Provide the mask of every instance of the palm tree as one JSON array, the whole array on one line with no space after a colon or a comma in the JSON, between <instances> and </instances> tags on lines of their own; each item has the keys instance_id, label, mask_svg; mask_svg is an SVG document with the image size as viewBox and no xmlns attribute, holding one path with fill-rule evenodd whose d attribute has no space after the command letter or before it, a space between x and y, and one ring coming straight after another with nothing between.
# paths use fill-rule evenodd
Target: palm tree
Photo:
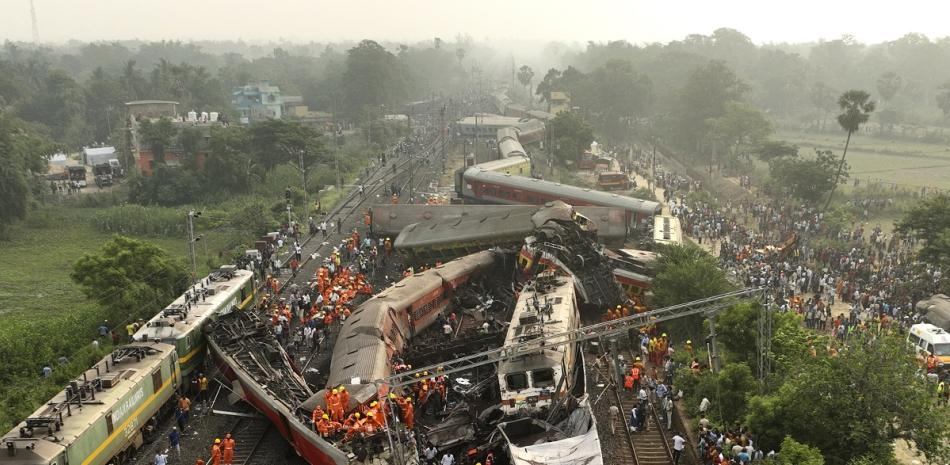
<instances>
[{"instance_id":1,"label":"palm tree","mask_svg":"<svg viewBox=\"0 0 950 465\"><path fill-rule=\"evenodd\" d=\"M841 159L838 166L834 183L823 210L827 210L833 196L845 163L845 159L852 134L860 128L860 125L867 122L871 113L875 108L875 102L870 100L870 94L862 90L849 90L840 96L838 100L838 105L844 112L836 117L842 128L848 132L846 143Z\"/></svg>"},{"instance_id":2,"label":"palm tree","mask_svg":"<svg viewBox=\"0 0 950 465\"><path fill-rule=\"evenodd\" d=\"M528 98L528 102L530 103L532 99L531 94L530 87L529 87L533 78L534 74L533 70L527 65L522 65L519 69L517 76L518 79L521 84L526 87L526 91Z\"/></svg>"}]
</instances>

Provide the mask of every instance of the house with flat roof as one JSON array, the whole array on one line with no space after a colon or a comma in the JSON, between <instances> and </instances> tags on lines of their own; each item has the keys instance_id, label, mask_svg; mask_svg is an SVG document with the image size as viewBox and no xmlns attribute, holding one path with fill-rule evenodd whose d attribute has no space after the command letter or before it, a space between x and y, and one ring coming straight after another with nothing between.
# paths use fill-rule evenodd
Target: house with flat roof
<instances>
[{"instance_id":1,"label":"house with flat roof","mask_svg":"<svg viewBox=\"0 0 950 465\"><path fill-rule=\"evenodd\" d=\"M240 122L246 124L266 119L280 119L283 114L283 100L279 87L271 85L266 80L262 82L235 87L232 92L232 102L240 115Z\"/></svg>"}]
</instances>

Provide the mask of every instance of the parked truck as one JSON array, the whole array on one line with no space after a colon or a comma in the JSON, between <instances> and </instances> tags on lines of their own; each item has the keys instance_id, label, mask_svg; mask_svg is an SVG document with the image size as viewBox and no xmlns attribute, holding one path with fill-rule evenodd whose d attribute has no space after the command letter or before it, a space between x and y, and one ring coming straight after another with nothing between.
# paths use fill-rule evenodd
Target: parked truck
<instances>
[{"instance_id":1,"label":"parked truck","mask_svg":"<svg viewBox=\"0 0 950 465\"><path fill-rule=\"evenodd\" d=\"M110 164L104 163L93 167L93 172L95 179L96 185L100 188L107 186L111 186L113 183L113 169Z\"/></svg>"},{"instance_id":2,"label":"parked truck","mask_svg":"<svg viewBox=\"0 0 950 465\"><path fill-rule=\"evenodd\" d=\"M68 177L69 181L73 184L74 187L81 188L87 186L86 177L86 170L85 166L67 166Z\"/></svg>"}]
</instances>

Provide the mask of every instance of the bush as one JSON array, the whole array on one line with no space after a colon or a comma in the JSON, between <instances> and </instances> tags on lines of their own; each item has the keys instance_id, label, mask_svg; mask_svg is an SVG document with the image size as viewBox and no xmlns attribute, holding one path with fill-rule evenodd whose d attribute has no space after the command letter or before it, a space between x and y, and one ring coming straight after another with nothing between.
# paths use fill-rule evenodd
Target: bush
<instances>
[{"instance_id":1,"label":"bush","mask_svg":"<svg viewBox=\"0 0 950 465\"><path fill-rule=\"evenodd\" d=\"M151 206L149 207L132 204L109 208L98 212L91 219L93 227L102 232L130 235L160 237L183 237L186 233L186 220L182 209Z\"/></svg>"}]
</instances>

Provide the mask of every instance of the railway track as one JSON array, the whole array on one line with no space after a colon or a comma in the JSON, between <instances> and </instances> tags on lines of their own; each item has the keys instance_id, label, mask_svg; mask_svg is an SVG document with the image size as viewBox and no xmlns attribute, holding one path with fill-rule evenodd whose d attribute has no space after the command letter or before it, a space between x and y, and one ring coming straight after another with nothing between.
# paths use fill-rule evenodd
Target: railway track
<instances>
[{"instance_id":1,"label":"railway track","mask_svg":"<svg viewBox=\"0 0 950 465\"><path fill-rule=\"evenodd\" d=\"M671 449L669 443L668 431L663 430L656 409L657 400L651 393L648 411L644 430L631 433L628 422L631 410L637 403L636 393L629 393L617 389L614 396L614 403L620 407L624 420L629 453L625 454L621 451L618 463L637 465L673 465ZM635 360L638 354L628 349L623 352L631 360Z\"/></svg>"},{"instance_id":2,"label":"railway track","mask_svg":"<svg viewBox=\"0 0 950 465\"><path fill-rule=\"evenodd\" d=\"M389 158L395 165L395 171L388 165L380 165L361 181L365 191L361 196L357 189L351 189L343 199L327 215L332 221L360 225L359 214L369 200L375 199L377 194L394 184L402 191L412 182L414 187L426 182L428 178L409 175L409 169L417 169L410 163L419 163L419 159L415 160L405 154L394 158ZM304 253L299 272L295 275L289 275L282 281L281 293L302 276L307 277L313 274L308 266L312 260L320 258L325 250L331 250L339 238L335 233L330 233L326 242L320 235L306 235L301 245ZM442 139L441 135L423 143L421 148L412 148L415 152L428 153L423 159L428 159L429 173L433 172L434 163L431 162ZM288 250L282 257L282 261L286 263L292 252ZM395 155L390 150L390 157Z\"/></svg>"},{"instance_id":3,"label":"railway track","mask_svg":"<svg viewBox=\"0 0 950 465\"><path fill-rule=\"evenodd\" d=\"M240 418L231 430L232 437L235 441L236 446L234 452L233 463L239 465L244 465L256 463L253 459L263 443L266 435L271 426L270 422L262 417L258 416L253 418Z\"/></svg>"}]
</instances>

